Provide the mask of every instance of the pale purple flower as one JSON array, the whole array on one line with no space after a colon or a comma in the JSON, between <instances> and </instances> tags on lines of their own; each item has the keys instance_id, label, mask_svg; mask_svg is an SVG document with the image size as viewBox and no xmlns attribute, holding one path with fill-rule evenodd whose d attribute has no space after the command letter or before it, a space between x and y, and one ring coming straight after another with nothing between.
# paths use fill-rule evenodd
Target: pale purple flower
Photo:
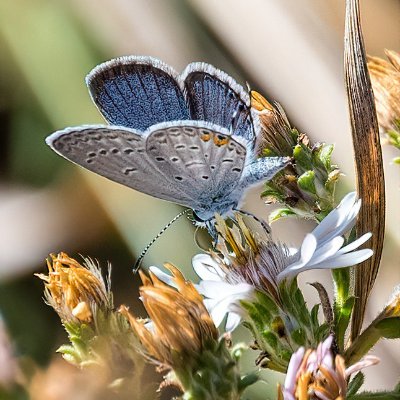
<instances>
[{"instance_id":1,"label":"pale purple flower","mask_svg":"<svg viewBox=\"0 0 400 400\"><path fill-rule=\"evenodd\" d=\"M303 347L299 348L291 357L282 391L284 400L329 400L342 399L346 398L348 377L364 368L375 364L379 362L379 358L372 356L366 356L358 362L350 367L346 368L344 363L344 359L339 355L334 356L331 349L333 337L329 336L325 341L319 344L316 350L310 349L306 351Z\"/></svg>"}]
</instances>

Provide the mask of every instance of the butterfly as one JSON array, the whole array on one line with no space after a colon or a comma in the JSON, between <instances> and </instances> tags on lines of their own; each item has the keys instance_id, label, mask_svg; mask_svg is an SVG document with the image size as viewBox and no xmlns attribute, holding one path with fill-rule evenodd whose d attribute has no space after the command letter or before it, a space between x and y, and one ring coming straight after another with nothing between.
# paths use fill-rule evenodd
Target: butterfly
<instances>
[{"instance_id":1,"label":"butterfly","mask_svg":"<svg viewBox=\"0 0 400 400\"><path fill-rule=\"evenodd\" d=\"M46 142L53 150L70 161L111 180L160 199L174 202L192 209L195 223L211 228L215 213L226 216L238 207L247 188L259 182L269 180L289 163L289 159L282 157L257 158L257 140L260 134L258 117L251 108L248 93L227 74L206 63L190 63L180 75L166 64L154 58L130 56L117 58L99 65L88 74L86 81L92 100L110 125L86 125L68 128L56 132L47 137Z\"/></svg>"}]
</instances>

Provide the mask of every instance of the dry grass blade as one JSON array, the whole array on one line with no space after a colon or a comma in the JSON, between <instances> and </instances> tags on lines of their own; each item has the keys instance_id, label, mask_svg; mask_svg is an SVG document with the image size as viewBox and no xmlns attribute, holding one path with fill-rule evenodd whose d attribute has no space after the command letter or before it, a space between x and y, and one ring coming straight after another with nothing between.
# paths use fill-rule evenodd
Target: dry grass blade
<instances>
[{"instance_id":1,"label":"dry grass blade","mask_svg":"<svg viewBox=\"0 0 400 400\"><path fill-rule=\"evenodd\" d=\"M377 119L372 89L367 67L367 63L360 21L359 0L346 0L346 12L344 56L346 87L348 98L356 166L357 186L359 195L362 200L362 207L356 227L358 234L372 232L373 236L369 246L374 250L374 255L355 268L355 292L356 300L352 320L351 338L354 339L359 333L361 329L368 297L375 281L379 268L383 245L385 222L385 201L384 178L381 150Z\"/></svg>"}]
</instances>

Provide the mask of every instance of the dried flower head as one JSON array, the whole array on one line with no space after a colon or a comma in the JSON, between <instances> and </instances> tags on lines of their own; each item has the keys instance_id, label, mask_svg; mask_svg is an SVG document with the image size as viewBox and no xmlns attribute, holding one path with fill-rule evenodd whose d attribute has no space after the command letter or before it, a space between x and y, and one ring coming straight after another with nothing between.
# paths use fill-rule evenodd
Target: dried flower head
<instances>
[{"instance_id":1,"label":"dried flower head","mask_svg":"<svg viewBox=\"0 0 400 400\"><path fill-rule=\"evenodd\" d=\"M332 209L334 205L334 193L335 185L339 178L340 172L336 165L331 164L331 156L334 146L321 143L311 144L307 136L291 127L283 109L279 104L272 105L258 92L252 91L251 96L252 108L259 116L262 133L259 145L259 155L264 156L288 156L293 159L293 163L277 174L273 179L266 183L265 190L262 195L267 203L279 203L284 204L285 208L279 209L272 213L269 218L271 222L283 217L296 215L321 221Z\"/></svg>"},{"instance_id":2,"label":"dried flower head","mask_svg":"<svg viewBox=\"0 0 400 400\"><path fill-rule=\"evenodd\" d=\"M346 367L343 357L339 355L334 356L331 350L333 339L332 335L323 342L321 342L316 350L300 348L292 357L290 361L283 389L279 396L285 400L307 400L311 399L316 400L338 400L345 399L348 386L348 378L353 374L364 368L375 364L379 362L379 358L372 356L367 356L359 362L347 368Z\"/></svg>"},{"instance_id":3,"label":"dried flower head","mask_svg":"<svg viewBox=\"0 0 400 400\"><path fill-rule=\"evenodd\" d=\"M170 264L165 264L172 274L172 281L176 289L158 279L154 274L150 273L150 278L140 271L143 285L140 289L141 298L151 320L151 324L146 324L145 320L137 319L132 316L124 306L119 310L128 318L133 328L150 357L154 358L158 363L170 368L186 368L211 342L215 342L218 338L218 331L203 303L202 297L197 291L192 283L186 280L178 269Z\"/></svg>"},{"instance_id":4,"label":"dried flower head","mask_svg":"<svg viewBox=\"0 0 400 400\"><path fill-rule=\"evenodd\" d=\"M400 130L400 54L390 50L384 50L389 61L376 57L369 57L368 64L368 68L370 73L371 81L374 93L379 125L382 132L386 133L392 130Z\"/></svg>"},{"instance_id":5,"label":"dried flower head","mask_svg":"<svg viewBox=\"0 0 400 400\"><path fill-rule=\"evenodd\" d=\"M121 307L120 312L128 318L134 331L138 337L150 358L161 367L170 371L161 387L173 384L180 388L184 393L182 398L203 400L210 399L222 399L239 400L241 394L246 387L258 380L257 376L253 374L241 376L239 370L238 361L241 351L232 349L232 355L228 348L227 341L223 338L219 338L219 333L203 302L202 297L191 282L185 280L180 271L169 263L164 266L171 272L173 276L163 273L167 278L168 283L164 283L151 272L149 277L140 271L143 285L140 289L141 298L151 320L150 322L134 318L128 311L126 307Z\"/></svg>"},{"instance_id":6,"label":"dried flower head","mask_svg":"<svg viewBox=\"0 0 400 400\"><path fill-rule=\"evenodd\" d=\"M270 104L261 94L255 91L251 91L251 106L256 111L259 116L262 133L261 143L259 143L259 148L263 150L267 149L274 154L278 154L282 156L292 156L293 148L296 144L296 135L293 134L292 129L284 111L279 104L275 104L275 107Z\"/></svg>"},{"instance_id":7,"label":"dried flower head","mask_svg":"<svg viewBox=\"0 0 400 400\"><path fill-rule=\"evenodd\" d=\"M42 274L35 274L45 282L45 299L57 312L63 322L77 320L83 322L90 322L93 317L94 309L100 307L111 308L111 302L109 284L105 282L100 270L90 259L85 259L84 265L80 264L65 253L62 252L57 255L52 254L47 261L48 275Z\"/></svg>"}]
</instances>

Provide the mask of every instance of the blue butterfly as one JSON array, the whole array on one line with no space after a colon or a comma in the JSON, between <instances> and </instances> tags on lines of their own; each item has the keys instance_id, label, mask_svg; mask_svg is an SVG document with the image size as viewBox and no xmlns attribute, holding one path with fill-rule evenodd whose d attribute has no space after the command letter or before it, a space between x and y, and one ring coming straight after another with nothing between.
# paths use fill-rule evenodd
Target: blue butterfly
<instances>
[{"instance_id":1,"label":"blue butterfly","mask_svg":"<svg viewBox=\"0 0 400 400\"><path fill-rule=\"evenodd\" d=\"M67 159L87 169L114 181L155 197L174 202L192 209L196 223L211 228L215 213L227 216L238 207L246 189L259 182L269 180L290 162L287 158L279 157L257 158L256 153L260 130L258 117L251 108L248 93L227 74L206 63L190 63L181 75L159 60L149 57L119 57L95 67L85 79L94 103L110 125L87 125L69 128L54 133L46 139L47 144L55 151Z\"/></svg>"}]
</instances>

